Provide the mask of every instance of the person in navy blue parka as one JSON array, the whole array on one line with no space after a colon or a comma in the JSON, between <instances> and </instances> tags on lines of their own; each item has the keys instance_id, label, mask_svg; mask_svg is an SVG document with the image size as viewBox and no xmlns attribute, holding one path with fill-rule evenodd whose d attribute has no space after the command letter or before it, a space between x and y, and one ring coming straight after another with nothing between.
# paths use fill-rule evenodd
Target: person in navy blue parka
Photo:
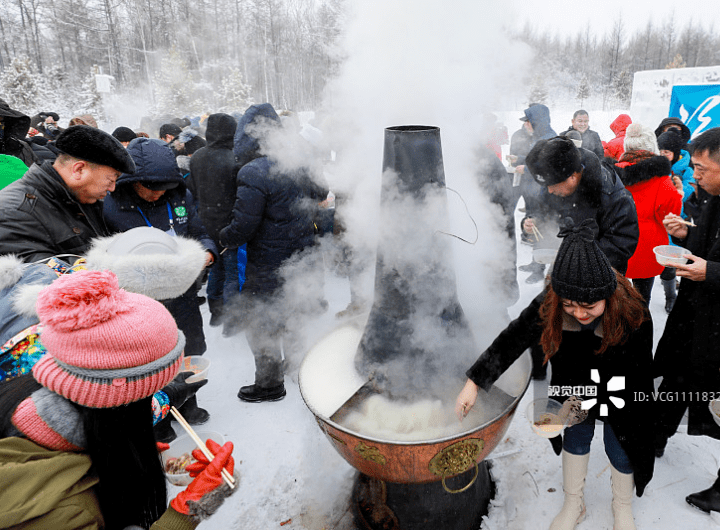
<instances>
[{"instance_id":1,"label":"person in navy blue parka","mask_svg":"<svg viewBox=\"0 0 720 530\"><path fill-rule=\"evenodd\" d=\"M132 174L122 174L117 180L115 190L106 197L103 206L103 216L111 232L123 232L139 226L152 226L173 235L181 235L198 240L207 252L206 267L211 265L218 256L217 247L204 228L196 209L192 195L187 189L171 149L163 141L140 137L130 142L127 149L136 165L136 172ZM189 290L180 297L161 301L169 310L186 337L185 356L202 355L206 350L202 318L197 297L198 287L197 281ZM184 404L181 412L190 423L202 424L210 417L206 410L197 408L196 400Z\"/></svg>"},{"instance_id":2,"label":"person in navy blue parka","mask_svg":"<svg viewBox=\"0 0 720 530\"><path fill-rule=\"evenodd\" d=\"M221 247L234 249L247 243L247 255L246 278L236 308L226 308L224 334L233 335L244 325L248 342L255 358L256 369L254 385L241 387L237 397L248 402L275 401L285 396L281 338L285 331L285 322L293 310L285 301L279 303L283 284L281 269L288 261L313 245L315 234L314 216L319 202L325 198L327 191L314 184L304 168L281 168L279 162L267 156L263 150L269 137L279 132L282 123L270 103L250 106L239 121L234 140L234 152L240 167L237 177L237 191L232 220L218 235Z\"/></svg>"}]
</instances>

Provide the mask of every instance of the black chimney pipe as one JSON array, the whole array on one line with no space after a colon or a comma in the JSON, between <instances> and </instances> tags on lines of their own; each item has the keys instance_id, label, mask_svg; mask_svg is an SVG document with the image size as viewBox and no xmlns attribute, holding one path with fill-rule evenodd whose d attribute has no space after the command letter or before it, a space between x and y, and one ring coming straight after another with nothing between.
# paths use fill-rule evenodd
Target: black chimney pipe
<instances>
[{"instance_id":1,"label":"black chimney pipe","mask_svg":"<svg viewBox=\"0 0 720 530\"><path fill-rule=\"evenodd\" d=\"M463 367L478 354L468 323L458 299L452 256L448 237L438 231L446 229L448 217L446 190L439 127L410 125L385 128L380 224L381 234L378 244L373 305L356 356L356 367L360 373L373 379L379 390L397 397L413 398L434 393L428 386L428 381L438 381L442 372L451 372L453 377L462 377Z\"/></svg>"}]
</instances>

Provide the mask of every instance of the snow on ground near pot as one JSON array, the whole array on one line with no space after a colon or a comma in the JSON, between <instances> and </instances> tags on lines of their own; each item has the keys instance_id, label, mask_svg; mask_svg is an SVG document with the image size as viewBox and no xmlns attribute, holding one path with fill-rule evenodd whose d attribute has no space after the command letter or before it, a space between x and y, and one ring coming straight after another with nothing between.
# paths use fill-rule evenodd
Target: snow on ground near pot
<instances>
[{"instance_id":1,"label":"snow on ground near pot","mask_svg":"<svg viewBox=\"0 0 720 530\"><path fill-rule=\"evenodd\" d=\"M286 530L349 530L353 528L349 500L355 471L336 452L320 430L312 414L303 402L298 389L296 372L286 377L287 397L281 402L254 404L242 403L236 396L239 387L253 382L254 362L243 333L229 339L223 337L220 329L207 326L208 355L212 360L208 383L198 394L198 403L211 412L211 419L203 428L218 431L236 444L234 454L241 477L239 489L212 518L199 527L213 529L264 530L276 528ZM533 382L519 406L505 438L491 455L493 476L497 482L497 494L483 526L485 530L546 530L563 503L561 459L553 453L549 442L533 434L524 416L527 403L547 392L547 382ZM720 517L703 514L686 504L684 496L708 487L714 482L719 465L720 443L705 437L689 437L683 427L670 441L664 457L656 461L655 475L642 498L632 500L638 529L669 530L702 530L720 527ZM602 429L596 429L586 486L587 519L576 527L580 530L612 529L610 472L602 441ZM312 344L326 335L337 325L334 313L346 307L349 300L348 281L327 273L325 293L330 305L329 311L309 324L307 331ZM657 281L653 291L651 305L657 342L665 324L664 297L661 283ZM514 318L540 289L540 284L528 285L524 281L528 274L518 273L522 299L509 310ZM531 256L531 247L518 244L518 264L529 263ZM205 322L210 321L206 305L202 305ZM174 496L181 488L170 487L170 495ZM178 434L182 429L174 422Z\"/></svg>"}]
</instances>

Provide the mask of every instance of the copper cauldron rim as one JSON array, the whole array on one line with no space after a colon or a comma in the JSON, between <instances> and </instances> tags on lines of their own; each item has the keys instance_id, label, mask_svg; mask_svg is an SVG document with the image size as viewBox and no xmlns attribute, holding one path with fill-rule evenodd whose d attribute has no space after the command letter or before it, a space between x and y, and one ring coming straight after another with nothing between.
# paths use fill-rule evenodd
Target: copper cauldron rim
<instances>
[{"instance_id":1,"label":"copper cauldron rim","mask_svg":"<svg viewBox=\"0 0 720 530\"><path fill-rule=\"evenodd\" d=\"M379 438L353 431L342 425L319 413L315 409L306 399L303 390L302 365L298 375L298 380L300 393L305 404L313 415L334 428L354 437L377 443L410 446L415 446L434 445L448 442L471 435L491 425L497 421L515 408L526 393L531 381L531 370L528 371L527 379L521 391L512 402L493 418L482 424L475 426L468 430L441 438L424 440L413 441L391 440ZM530 357L530 353L526 350L518 360ZM327 336L336 330L332 330ZM312 348L308 352L308 354L314 349Z\"/></svg>"}]
</instances>

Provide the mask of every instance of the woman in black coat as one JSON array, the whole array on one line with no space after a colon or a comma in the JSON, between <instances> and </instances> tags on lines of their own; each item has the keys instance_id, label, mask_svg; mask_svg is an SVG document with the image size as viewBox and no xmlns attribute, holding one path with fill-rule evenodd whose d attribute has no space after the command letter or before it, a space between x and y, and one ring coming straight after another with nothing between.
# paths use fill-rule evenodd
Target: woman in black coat
<instances>
[{"instance_id":1,"label":"woman in black coat","mask_svg":"<svg viewBox=\"0 0 720 530\"><path fill-rule=\"evenodd\" d=\"M531 345L540 343L552 368L550 396L564 402L572 391L583 403L583 407L588 413L586 420L565 429L562 445L563 484L565 495L563 508L551 525L551 530L572 530L584 515L583 490L596 419L603 421L605 447L611 466L615 528L634 528L631 503L633 487L639 497L652 476L654 466L651 395L654 387L651 372L653 336L652 325L641 297L624 277L615 271L594 240L595 221L587 220L581 227L563 231L560 235L567 236L560 247L546 292L537 297L495 340L467 372L469 379L457 399L456 410L461 419L474 404L479 388L487 389ZM613 391L607 384L614 378L624 378L621 391ZM560 444L553 443L557 453Z\"/></svg>"}]
</instances>

